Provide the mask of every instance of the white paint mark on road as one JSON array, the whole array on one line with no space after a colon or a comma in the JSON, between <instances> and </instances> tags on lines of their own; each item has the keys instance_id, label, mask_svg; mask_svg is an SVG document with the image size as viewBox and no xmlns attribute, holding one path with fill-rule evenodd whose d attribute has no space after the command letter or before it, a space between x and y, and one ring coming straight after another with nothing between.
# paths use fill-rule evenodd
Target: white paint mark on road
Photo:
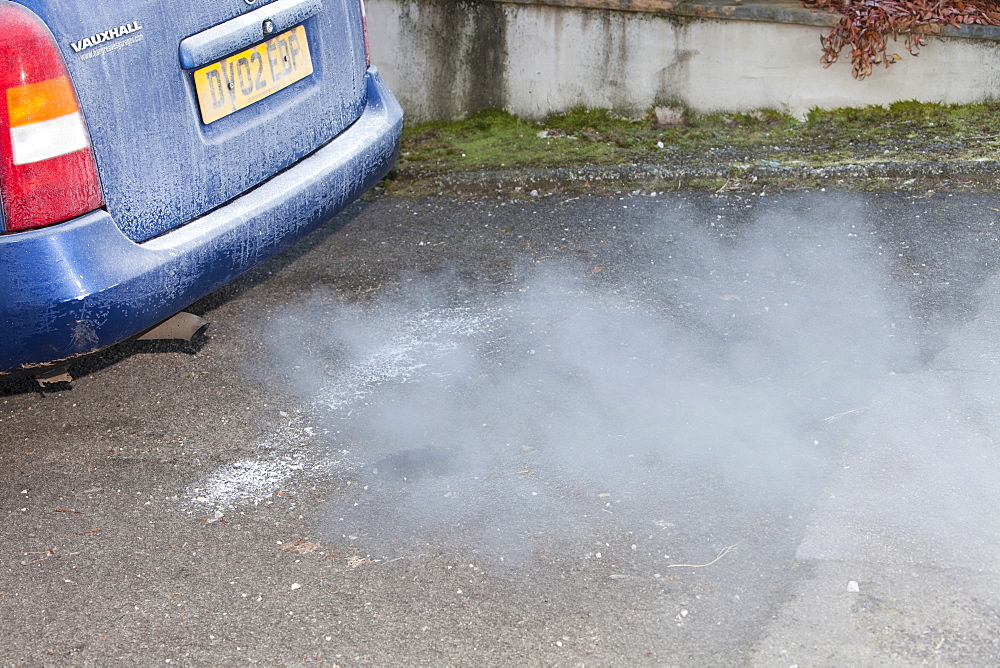
<instances>
[{"instance_id":1,"label":"white paint mark on road","mask_svg":"<svg viewBox=\"0 0 1000 668\"><path fill-rule=\"evenodd\" d=\"M478 311L469 308L441 309L420 312L408 321L400 321L400 331L388 332L357 360L345 366L336 378L309 407L314 414L345 409L369 396L386 381L404 381L458 347L462 340L488 332L499 317L499 313ZM241 459L220 467L189 487L183 496L192 508L234 508L240 506L257 505L294 486L302 479L350 470L353 466L346 460L347 451L337 451L332 458L329 451L310 442L316 433L299 418L276 432L254 443L249 450L261 456Z\"/></svg>"},{"instance_id":2,"label":"white paint mark on road","mask_svg":"<svg viewBox=\"0 0 1000 668\"><path fill-rule=\"evenodd\" d=\"M498 313L477 311L469 308L454 309L437 309L422 313L407 323L405 329L392 335L383 343L375 346L360 359L344 369L337 379L317 401L317 408L336 410L344 408L368 396L382 383L391 380L407 379L426 367L429 363L456 349L462 340L488 331L498 318Z\"/></svg>"},{"instance_id":3,"label":"white paint mark on road","mask_svg":"<svg viewBox=\"0 0 1000 668\"><path fill-rule=\"evenodd\" d=\"M261 457L240 459L217 469L194 485L189 486L185 496L194 506L229 509L243 505L256 505L276 495L291 485L293 478L302 474L309 476L326 473L332 470L349 470L350 466L344 461L347 451L341 451L333 458L326 452L324 457L318 457L309 442L314 435L313 428L303 425L299 418L270 436L255 443L252 449Z\"/></svg>"}]
</instances>

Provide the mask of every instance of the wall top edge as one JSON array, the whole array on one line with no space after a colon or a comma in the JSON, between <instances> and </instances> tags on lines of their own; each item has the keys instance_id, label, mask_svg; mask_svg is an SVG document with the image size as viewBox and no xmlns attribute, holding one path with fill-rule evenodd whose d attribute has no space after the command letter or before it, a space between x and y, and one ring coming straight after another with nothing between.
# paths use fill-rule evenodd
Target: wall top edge
<instances>
[{"instance_id":1,"label":"wall top edge","mask_svg":"<svg viewBox=\"0 0 1000 668\"><path fill-rule=\"evenodd\" d=\"M505 4L538 5L568 8L620 11L689 18L751 21L803 25L829 28L838 24L842 16L837 13L803 7L797 0L478 0ZM949 26L929 26L919 32L952 38L980 39L1000 41L1000 26L972 25L957 27Z\"/></svg>"}]
</instances>

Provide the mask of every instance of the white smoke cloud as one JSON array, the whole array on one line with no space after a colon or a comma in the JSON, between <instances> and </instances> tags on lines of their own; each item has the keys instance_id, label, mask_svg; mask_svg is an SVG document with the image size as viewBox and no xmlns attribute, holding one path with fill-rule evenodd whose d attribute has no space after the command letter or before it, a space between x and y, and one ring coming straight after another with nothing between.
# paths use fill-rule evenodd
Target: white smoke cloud
<instances>
[{"instance_id":1,"label":"white smoke cloud","mask_svg":"<svg viewBox=\"0 0 1000 668\"><path fill-rule=\"evenodd\" d=\"M391 294L363 306L338 303L317 321L312 315L278 346L284 366L307 370L300 388L340 442L366 461L359 467L358 506L330 507L326 527L331 534L384 554L447 541L457 531L484 551L516 560L530 553L543 526L547 541L554 533L594 532L596 537L614 515L612 532L644 533L654 523L696 522L691 509L702 502L716 523L723 508L750 519L756 514L797 512L811 504L829 464L834 445L825 441L843 416L860 415L892 374L914 368L919 348L906 301L892 287L888 262L865 225L830 222L834 217L818 211L811 218L776 212L745 229L727 230L696 220L687 210L644 227L631 243L617 278L604 279L570 264L541 264L516 268L517 288L500 295L462 302L452 295L468 295L456 273L409 280ZM834 219L863 218L841 210Z\"/></svg>"}]
</instances>

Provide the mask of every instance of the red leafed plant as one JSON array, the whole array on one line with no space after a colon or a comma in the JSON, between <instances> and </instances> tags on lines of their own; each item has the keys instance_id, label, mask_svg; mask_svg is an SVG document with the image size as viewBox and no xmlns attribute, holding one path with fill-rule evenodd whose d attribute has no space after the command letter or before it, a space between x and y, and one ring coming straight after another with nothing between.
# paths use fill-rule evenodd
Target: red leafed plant
<instances>
[{"instance_id":1,"label":"red leafed plant","mask_svg":"<svg viewBox=\"0 0 1000 668\"><path fill-rule=\"evenodd\" d=\"M1000 7L995 0L801 0L804 6L842 13L841 21L821 41L823 53L821 60L825 68L836 61L844 48L850 46L854 78L862 79L870 75L874 65L884 63L887 67L901 58L898 54L888 52L889 38L895 40L903 35L905 48L914 56L924 43L924 35L937 32L945 25L958 26L974 24L1000 25Z\"/></svg>"}]
</instances>

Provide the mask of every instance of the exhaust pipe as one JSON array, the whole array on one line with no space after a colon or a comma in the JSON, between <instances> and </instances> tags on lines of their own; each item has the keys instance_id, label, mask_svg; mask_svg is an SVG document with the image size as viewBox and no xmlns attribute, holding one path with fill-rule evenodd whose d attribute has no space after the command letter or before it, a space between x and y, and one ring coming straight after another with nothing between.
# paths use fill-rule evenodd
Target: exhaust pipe
<instances>
[{"instance_id":1,"label":"exhaust pipe","mask_svg":"<svg viewBox=\"0 0 1000 668\"><path fill-rule=\"evenodd\" d=\"M201 334L206 330L210 323L199 316L188 312L180 312L136 337L137 340L177 340L190 341L195 337Z\"/></svg>"},{"instance_id":2,"label":"exhaust pipe","mask_svg":"<svg viewBox=\"0 0 1000 668\"><path fill-rule=\"evenodd\" d=\"M69 367L66 363L49 367L31 376L41 390L51 387L71 383L73 379L69 371Z\"/></svg>"},{"instance_id":3,"label":"exhaust pipe","mask_svg":"<svg viewBox=\"0 0 1000 668\"><path fill-rule=\"evenodd\" d=\"M186 312L180 312L134 338L138 340L175 340L190 341L204 332L210 323L206 320L194 314ZM54 386L72 382L73 378L69 371L69 364L63 364L50 367L31 375L40 388L44 389Z\"/></svg>"}]
</instances>

